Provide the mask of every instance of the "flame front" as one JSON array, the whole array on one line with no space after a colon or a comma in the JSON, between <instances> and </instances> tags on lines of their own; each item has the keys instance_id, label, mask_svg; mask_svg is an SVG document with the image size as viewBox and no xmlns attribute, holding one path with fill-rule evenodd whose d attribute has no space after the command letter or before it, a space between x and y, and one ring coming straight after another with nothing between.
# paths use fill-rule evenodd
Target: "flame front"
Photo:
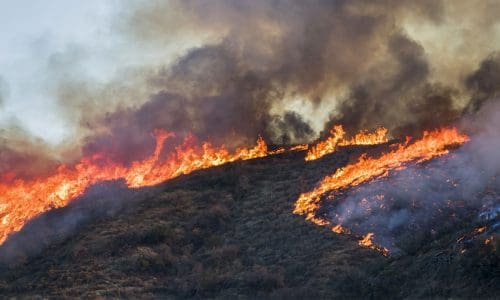
<instances>
[{"instance_id":1,"label":"flame front","mask_svg":"<svg viewBox=\"0 0 500 300\"><path fill-rule=\"evenodd\" d=\"M156 139L156 147L153 153L146 159L134 162L130 167L112 162L107 156L100 154L82 158L80 162L73 166L61 165L51 176L29 180L17 180L11 183L0 182L0 243L1 245L12 232L19 231L28 220L52 208L64 206L77 197L82 195L89 186L101 181L123 179L128 187L135 188L154 185L193 171L220 165L238 160L246 160L284 152L283 148L271 152L263 139L259 138L253 148L242 148L230 153L224 146L214 147L209 142L196 147L193 137L188 137L164 159L160 158L165 141L174 135L162 130L156 130L154 134ZM421 162L448 153L446 146L464 143L468 138L454 129L442 129L429 133L425 133L422 139L410 144L408 141L399 145L397 149L383 155L379 158L368 158L364 156L355 164L349 165L324 178L320 185L310 192L301 194L295 205L294 213L306 216L306 219L323 226L331 225L329 221L315 216L320 204L320 196L327 192L354 186L378 177L386 176L389 170L402 168L406 162L414 161ZM337 146L356 144L373 144L387 142L386 129L381 128L374 133L361 132L351 139L344 139L344 132L341 126L335 126L329 139L310 148L306 160L315 159L335 150ZM333 232L350 233L347 228L337 225L332 228ZM296 149L292 148L288 151L304 150L306 145L300 145Z\"/></svg>"},{"instance_id":2,"label":"flame front","mask_svg":"<svg viewBox=\"0 0 500 300\"><path fill-rule=\"evenodd\" d=\"M373 249L378 251L384 255L386 256L389 254L389 250L388 249L377 245L373 243L374 233L370 232L369 232L360 240L358 241L358 245L360 245L362 247Z\"/></svg>"},{"instance_id":3,"label":"flame front","mask_svg":"<svg viewBox=\"0 0 500 300\"><path fill-rule=\"evenodd\" d=\"M231 153L222 146L217 148L208 143L204 143L201 147L194 145L194 137L189 137L162 161L160 155L163 149L165 141L174 135L162 130L156 130L154 134L156 139L156 148L152 155L144 160L135 162L129 167L113 163L103 155L96 155L82 158L80 162L73 167L61 165L53 175L28 181L22 180L17 180L9 184L0 182L0 245L4 242L10 233L20 230L27 221L40 214L52 208L65 206L73 199L83 194L88 187L98 182L107 180L124 179L128 187L134 188L154 185L183 174L187 174L193 171L220 165L238 160L246 160L283 152L281 149L269 151L265 141L259 137L255 146L249 149L241 148Z\"/></svg>"},{"instance_id":4,"label":"flame front","mask_svg":"<svg viewBox=\"0 0 500 300\"><path fill-rule=\"evenodd\" d=\"M387 134L388 130L382 127L377 129L372 133L370 133L364 130L358 133L350 139L345 137L346 133L341 125L335 125L330 131L330 136L324 141L322 141L311 147L308 152L305 159L307 161L318 159L325 155L332 153L340 146L359 145L372 145L384 143L388 141Z\"/></svg>"},{"instance_id":5,"label":"flame front","mask_svg":"<svg viewBox=\"0 0 500 300\"><path fill-rule=\"evenodd\" d=\"M346 166L337 170L331 175L324 178L316 188L309 192L301 194L295 204L294 211L295 214L304 215L307 220L311 221L320 226L329 226L333 225L328 221L315 215L320 206L321 196L328 192L334 192L347 188L359 185L374 179L383 177L388 175L390 171L405 168L405 164L411 162L420 163L448 153L447 147L464 143L469 140L466 135L459 133L457 129L453 128L445 128L429 132L425 132L422 138L412 143L407 138L406 142L395 145L396 149L389 152L377 158L369 157L362 155L358 162ZM333 226L332 231L341 233L347 231L342 226ZM373 235L366 237L365 243L371 242Z\"/></svg>"}]
</instances>

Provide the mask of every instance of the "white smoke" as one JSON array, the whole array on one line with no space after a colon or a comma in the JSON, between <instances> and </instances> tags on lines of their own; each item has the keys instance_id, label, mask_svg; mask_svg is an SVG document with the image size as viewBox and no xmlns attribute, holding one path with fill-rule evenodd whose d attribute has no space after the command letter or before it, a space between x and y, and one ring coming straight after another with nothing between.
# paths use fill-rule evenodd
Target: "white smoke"
<instances>
[{"instance_id":1,"label":"white smoke","mask_svg":"<svg viewBox=\"0 0 500 300\"><path fill-rule=\"evenodd\" d=\"M470 141L448 155L420 165L412 165L401 171L393 172L389 177L377 180L342 192L334 197L334 201L329 204L329 217L334 224L341 223L358 234L375 233L375 241L394 252L412 250L406 248L409 241L426 240L468 221L495 223L498 216L496 212L500 206L500 103L491 101L476 115L462 120L461 128L470 134ZM490 217L485 219L477 216L486 214Z\"/></svg>"}]
</instances>

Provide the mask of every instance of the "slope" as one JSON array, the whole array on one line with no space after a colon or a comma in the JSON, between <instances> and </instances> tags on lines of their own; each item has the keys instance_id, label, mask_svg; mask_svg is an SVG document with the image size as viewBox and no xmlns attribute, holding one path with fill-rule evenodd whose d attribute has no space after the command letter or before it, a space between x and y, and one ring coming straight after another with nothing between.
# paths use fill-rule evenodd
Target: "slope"
<instances>
[{"instance_id":1,"label":"slope","mask_svg":"<svg viewBox=\"0 0 500 300\"><path fill-rule=\"evenodd\" d=\"M468 228L460 228L418 248L414 253L391 258L387 258L372 250L359 247L355 238L336 234L326 228L318 227L291 213L296 199L302 191L309 190L328 173L354 159L367 150L378 153L383 146L349 147L316 161L305 163L301 152L283 154L255 160L239 162L197 172L133 194L133 201L105 214L98 205L84 212L93 215L58 238L44 238L41 245L30 245L30 249L47 247L41 252L28 252L3 265L0 277L0 293L4 296L34 297L38 296L146 298L307 298L426 297L494 297L498 291L498 253L479 249L467 257L457 255L456 240ZM10 243L10 251L22 240L26 242L30 232L65 215L67 219L81 214L81 204L60 209L36 220L17 236L18 243ZM107 197L115 198L120 194L114 190Z\"/></svg>"}]
</instances>

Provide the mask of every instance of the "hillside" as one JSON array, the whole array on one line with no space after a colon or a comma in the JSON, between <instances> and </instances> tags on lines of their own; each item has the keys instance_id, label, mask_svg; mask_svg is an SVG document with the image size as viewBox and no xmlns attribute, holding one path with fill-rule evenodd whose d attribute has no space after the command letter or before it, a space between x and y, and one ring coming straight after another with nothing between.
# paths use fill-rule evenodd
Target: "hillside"
<instances>
[{"instance_id":1,"label":"hillside","mask_svg":"<svg viewBox=\"0 0 500 300\"><path fill-rule=\"evenodd\" d=\"M497 298L500 279L498 245L485 246L471 241L467 253L461 254L456 240L474 227L468 223L422 244L411 253L400 254L396 257L385 257L374 250L359 247L356 237L335 234L327 228L317 226L292 213L294 203L300 193L313 187L321 178L354 159L367 150L376 152L386 147L382 146L348 147L316 161L305 163L303 152L287 153L264 158L233 163L183 176L155 187L129 192L114 188L108 193L92 193L68 207L57 209L33 221L21 232L6 243L0 251L3 261L0 277L0 292L3 297L56 297L181 298L349 298ZM82 221L70 222L75 218ZM47 245L42 252L37 251Z\"/></svg>"}]
</instances>

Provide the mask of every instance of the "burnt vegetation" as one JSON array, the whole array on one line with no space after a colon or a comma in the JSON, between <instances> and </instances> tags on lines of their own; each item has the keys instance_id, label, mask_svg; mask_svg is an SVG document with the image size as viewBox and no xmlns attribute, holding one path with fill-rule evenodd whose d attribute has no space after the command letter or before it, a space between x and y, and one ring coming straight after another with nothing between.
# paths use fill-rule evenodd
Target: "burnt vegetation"
<instances>
[{"instance_id":1,"label":"burnt vegetation","mask_svg":"<svg viewBox=\"0 0 500 300\"><path fill-rule=\"evenodd\" d=\"M387 258L375 251L359 247L356 238L331 232L327 227L319 227L292 213L294 202L300 193L311 188L334 168L341 167L366 151L376 153L386 147L381 145L366 147L346 147L333 154L309 163L304 162L302 152L289 153L248 161L238 162L186 175L152 188L135 191L132 198L118 208L99 202L110 214L85 213L93 216L72 227L71 233L58 231L58 237L45 233L45 246L37 245L44 251L22 253L24 248L18 247L16 254L3 261L0 276L0 292L2 296L38 297L62 297L175 298L397 298L478 298L495 298L500 283L498 239L487 245L473 238L457 243L459 238L475 228L472 221L453 224L436 236L420 236L400 240L402 249L412 249ZM72 216L85 209L86 198L78 204L55 210L53 218ZM44 231L54 231L55 226L49 227L51 216L45 216L32 221L26 230L36 231L44 223ZM3 255L10 244L27 232L20 232L6 243L0 251ZM115 189L109 196L118 194Z\"/></svg>"}]
</instances>

